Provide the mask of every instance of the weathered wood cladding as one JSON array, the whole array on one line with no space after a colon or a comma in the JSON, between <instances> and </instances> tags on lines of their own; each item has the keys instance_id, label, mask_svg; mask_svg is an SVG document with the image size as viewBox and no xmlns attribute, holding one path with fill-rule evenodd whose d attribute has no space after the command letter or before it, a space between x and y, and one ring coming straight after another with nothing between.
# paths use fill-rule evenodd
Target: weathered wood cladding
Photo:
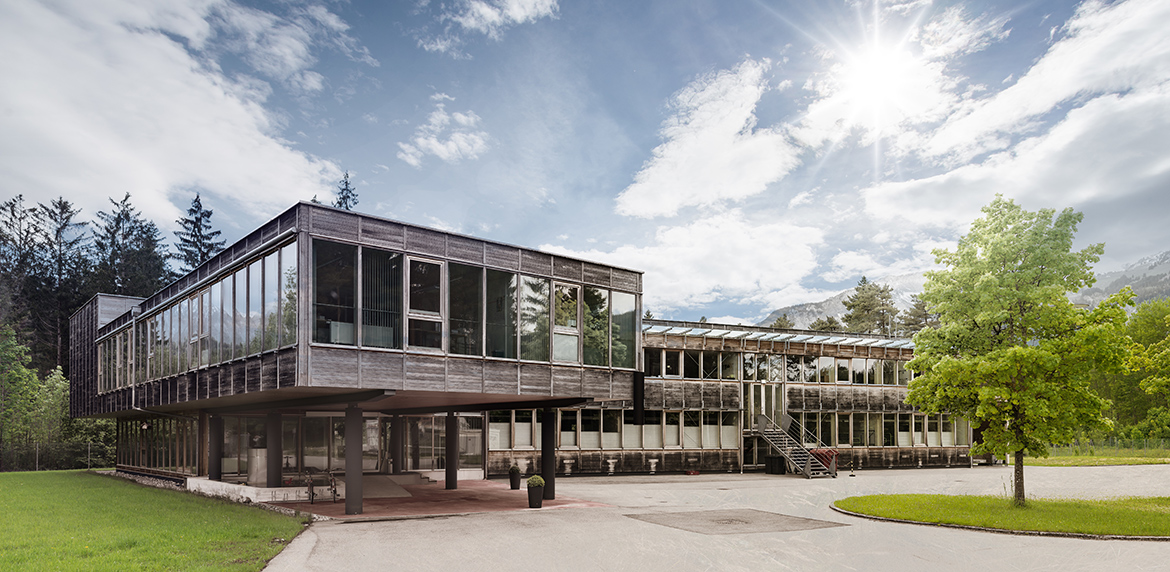
<instances>
[{"instance_id":1,"label":"weathered wood cladding","mask_svg":"<svg viewBox=\"0 0 1170 572\"><path fill-rule=\"evenodd\" d=\"M643 406L649 410L675 410L738 411L742 400L741 396L742 386L739 382L704 381L652 378L646 378Z\"/></svg>"},{"instance_id":2,"label":"weathered wood cladding","mask_svg":"<svg viewBox=\"0 0 1170 572\"><path fill-rule=\"evenodd\" d=\"M613 473L679 473L686 471L729 472L740 470L738 449L680 449L670 450L656 449L598 450L557 450L556 472L561 475L572 474L608 474L612 467ZM486 470L488 475L505 475L513 464L519 466L524 476L540 473L540 450L489 450Z\"/></svg>"},{"instance_id":3,"label":"weathered wood cladding","mask_svg":"<svg viewBox=\"0 0 1170 572\"><path fill-rule=\"evenodd\" d=\"M790 355L885 359L908 361L913 358L913 350L909 348L882 347L867 345L848 345L820 343L748 340L741 339L644 332L642 336L643 348L685 349L715 351L731 351L749 353L765 353Z\"/></svg>"}]
</instances>

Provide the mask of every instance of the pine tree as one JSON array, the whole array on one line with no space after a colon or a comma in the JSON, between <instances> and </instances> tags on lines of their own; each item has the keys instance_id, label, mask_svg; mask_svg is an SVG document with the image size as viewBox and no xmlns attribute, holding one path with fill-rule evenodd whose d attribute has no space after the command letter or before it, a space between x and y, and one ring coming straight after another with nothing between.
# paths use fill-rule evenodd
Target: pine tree
<instances>
[{"instance_id":1,"label":"pine tree","mask_svg":"<svg viewBox=\"0 0 1170 572\"><path fill-rule=\"evenodd\" d=\"M213 210L203 209L200 196L197 192L187 212L187 217L176 220L183 229L174 232L180 241L175 245L177 251L174 258L182 263L181 272L186 273L193 271L216 254L223 250L225 240L216 240L222 233L217 230L211 230L210 218L213 214Z\"/></svg>"},{"instance_id":2,"label":"pine tree","mask_svg":"<svg viewBox=\"0 0 1170 572\"><path fill-rule=\"evenodd\" d=\"M29 283L35 279L38 261L39 237L36 209L24 207L22 194L0 203L0 322L12 325L21 334L25 334L28 326L30 305L28 294L33 285Z\"/></svg>"},{"instance_id":3,"label":"pine tree","mask_svg":"<svg viewBox=\"0 0 1170 572\"><path fill-rule=\"evenodd\" d=\"M769 327L777 329L795 329L795 324L789 317L787 313L785 313L775 319Z\"/></svg>"},{"instance_id":4,"label":"pine tree","mask_svg":"<svg viewBox=\"0 0 1170 572\"><path fill-rule=\"evenodd\" d=\"M101 223L93 232L95 259L94 286L96 291L113 294L144 297L151 295L173 278L167 264L168 254L161 238L161 233L153 222L143 219L130 203L130 196L128 192L120 202L109 199L115 208L108 212L99 212L98 217Z\"/></svg>"},{"instance_id":5,"label":"pine tree","mask_svg":"<svg viewBox=\"0 0 1170 572\"><path fill-rule=\"evenodd\" d=\"M33 310L35 334L32 347L34 367L44 373L58 366L68 375L69 318L90 295L85 285L90 268L87 222L78 222L77 217L81 210L60 196L47 204L39 204L37 209L40 235L41 253L36 291L28 294L34 302Z\"/></svg>"},{"instance_id":6,"label":"pine tree","mask_svg":"<svg viewBox=\"0 0 1170 572\"><path fill-rule=\"evenodd\" d=\"M347 170L338 186L338 194L336 199L333 204L334 207L348 210L352 210L358 203L358 196L356 192L356 188L351 185L348 171Z\"/></svg>"},{"instance_id":7,"label":"pine tree","mask_svg":"<svg viewBox=\"0 0 1170 572\"><path fill-rule=\"evenodd\" d=\"M892 288L887 285L883 285L870 282L863 275L855 289L855 293L845 301L844 305L848 311L843 317L844 324L848 332L865 333L892 334L894 320L898 312L893 301Z\"/></svg>"},{"instance_id":8,"label":"pine tree","mask_svg":"<svg viewBox=\"0 0 1170 572\"><path fill-rule=\"evenodd\" d=\"M917 294L911 296L912 304L910 308L900 314L898 320L899 330L898 335L911 336L925 328L935 327L939 327L939 315L929 311L924 301Z\"/></svg>"},{"instance_id":9,"label":"pine tree","mask_svg":"<svg viewBox=\"0 0 1170 572\"><path fill-rule=\"evenodd\" d=\"M835 332L839 332L844 330L844 326L835 316L830 316L819 318L810 324L809 329L814 331Z\"/></svg>"}]
</instances>

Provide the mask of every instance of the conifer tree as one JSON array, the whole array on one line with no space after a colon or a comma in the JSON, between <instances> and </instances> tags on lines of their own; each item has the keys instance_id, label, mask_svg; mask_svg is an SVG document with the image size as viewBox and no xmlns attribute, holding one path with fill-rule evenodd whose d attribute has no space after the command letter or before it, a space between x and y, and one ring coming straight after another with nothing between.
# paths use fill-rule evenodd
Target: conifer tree
<instances>
[{"instance_id":1,"label":"conifer tree","mask_svg":"<svg viewBox=\"0 0 1170 572\"><path fill-rule=\"evenodd\" d=\"M775 319L769 327L777 329L791 329L795 328L795 324L791 318L787 315L789 314L785 313Z\"/></svg>"},{"instance_id":2,"label":"conifer tree","mask_svg":"<svg viewBox=\"0 0 1170 572\"><path fill-rule=\"evenodd\" d=\"M86 284L91 265L86 222L76 221L81 210L61 196L47 204L38 204L37 210L40 236L41 252L36 292L29 294L34 303L32 310L34 321L33 365L42 373L58 366L68 375L68 351L69 318L89 295Z\"/></svg>"},{"instance_id":3,"label":"conifer tree","mask_svg":"<svg viewBox=\"0 0 1170 572\"><path fill-rule=\"evenodd\" d=\"M197 193L187 211L187 217L175 220L183 229L173 233L179 238L174 258L182 263L181 272L185 274L194 270L223 249L225 240L216 240L221 234L220 230L212 230L210 221L213 211L202 207L200 195Z\"/></svg>"},{"instance_id":4,"label":"conifer tree","mask_svg":"<svg viewBox=\"0 0 1170 572\"><path fill-rule=\"evenodd\" d=\"M940 325L938 314L930 312L925 303L918 294L911 296L912 305L909 309L899 314L898 321L899 335L907 336L911 336L925 328L937 327Z\"/></svg>"},{"instance_id":5,"label":"conifer tree","mask_svg":"<svg viewBox=\"0 0 1170 572\"><path fill-rule=\"evenodd\" d=\"M835 332L839 332L844 330L844 326L835 316L828 316L819 318L810 324L809 329L814 331Z\"/></svg>"},{"instance_id":6,"label":"conifer tree","mask_svg":"<svg viewBox=\"0 0 1170 572\"><path fill-rule=\"evenodd\" d=\"M346 171L338 186L338 194L336 199L333 204L334 207L348 210L352 210L358 203L358 196L356 192L356 188L351 185L349 172Z\"/></svg>"},{"instance_id":7,"label":"conifer tree","mask_svg":"<svg viewBox=\"0 0 1170 572\"><path fill-rule=\"evenodd\" d=\"M864 333L892 334L894 319L898 312L894 304L891 286L869 282L864 275L855 288L855 293L846 300L844 305L848 311L843 317L846 331Z\"/></svg>"},{"instance_id":8,"label":"conifer tree","mask_svg":"<svg viewBox=\"0 0 1170 572\"><path fill-rule=\"evenodd\" d=\"M97 215L101 224L92 231L95 257L94 290L105 293L144 297L153 294L173 278L167 264L168 254L159 230L153 222L145 220L130 203L130 196L128 192L121 201L109 200L115 207L109 212L100 211Z\"/></svg>"}]
</instances>

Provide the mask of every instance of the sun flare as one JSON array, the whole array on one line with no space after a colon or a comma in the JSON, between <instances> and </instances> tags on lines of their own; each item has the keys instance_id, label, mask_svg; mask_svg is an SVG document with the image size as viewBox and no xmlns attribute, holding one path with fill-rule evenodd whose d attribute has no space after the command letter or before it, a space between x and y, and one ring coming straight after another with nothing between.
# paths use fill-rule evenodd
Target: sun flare
<instances>
[{"instance_id":1,"label":"sun flare","mask_svg":"<svg viewBox=\"0 0 1170 572\"><path fill-rule=\"evenodd\" d=\"M924 89L929 87L924 77L928 71L926 62L901 48L877 45L871 45L846 57L839 69L839 78L842 96L848 101L853 122L865 126L876 136L889 133L900 123L916 114L916 103L920 100Z\"/></svg>"}]
</instances>

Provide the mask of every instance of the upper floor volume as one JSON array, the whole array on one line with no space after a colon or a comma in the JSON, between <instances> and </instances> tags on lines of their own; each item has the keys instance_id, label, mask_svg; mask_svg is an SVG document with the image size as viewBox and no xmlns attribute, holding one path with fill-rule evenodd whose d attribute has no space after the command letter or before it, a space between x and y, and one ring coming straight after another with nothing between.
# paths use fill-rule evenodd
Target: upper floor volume
<instances>
[{"instance_id":1,"label":"upper floor volume","mask_svg":"<svg viewBox=\"0 0 1170 572\"><path fill-rule=\"evenodd\" d=\"M202 399L214 407L256 401L256 393L291 388L396 390L401 398L415 391L537 397L628 398L633 374L641 368L641 273L307 203L298 203L169 286L145 299L98 295L75 314L72 320L73 415L116 415L144 407L187 409Z\"/></svg>"}]
</instances>

